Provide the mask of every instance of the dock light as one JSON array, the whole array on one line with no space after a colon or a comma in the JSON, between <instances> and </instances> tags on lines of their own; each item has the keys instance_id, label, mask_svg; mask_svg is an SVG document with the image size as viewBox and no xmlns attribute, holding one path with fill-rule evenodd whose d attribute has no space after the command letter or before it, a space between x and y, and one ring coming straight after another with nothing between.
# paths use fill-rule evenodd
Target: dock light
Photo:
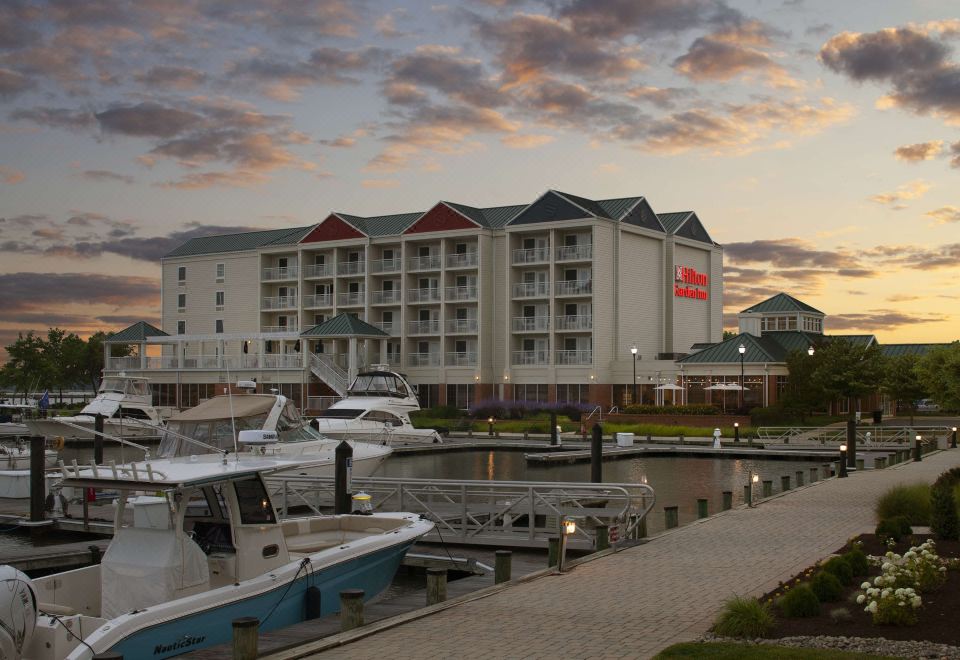
<instances>
[{"instance_id":1,"label":"dock light","mask_svg":"<svg viewBox=\"0 0 960 660\"><path fill-rule=\"evenodd\" d=\"M759 481L759 473L751 473L750 478L750 484L746 488L746 494L747 498L746 502L749 507L754 507L754 490L756 485Z\"/></svg>"},{"instance_id":2,"label":"dock light","mask_svg":"<svg viewBox=\"0 0 960 660\"><path fill-rule=\"evenodd\" d=\"M952 433L951 448L957 448L958 446L957 441L958 443L958 430L957 426L952 426Z\"/></svg>"},{"instance_id":3,"label":"dock light","mask_svg":"<svg viewBox=\"0 0 960 660\"><path fill-rule=\"evenodd\" d=\"M737 443L740 441L740 435L739 424L738 422L734 422L734 442Z\"/></svg>"},{"instance_id":4,"label":"dock light","mask_svg":"<svg viewBox=\"0 0 960 660\"><path fill-rule=\"evenodd\" d=\"M815 352L815 350L813 346L812 345L808 347L807 352L809 356L813 356Z\"/></svg>"},{"instance_id":5,"label":"dock light","mask_svg":"<svg viewBox=\"0 0 960 660\"><path fill-rule=\"evenodd\" d=\"M572 517L563 516L560 521L560 537L557 568L558 572L562 572L564 567L567 542L568 537L576 533L576 520Z\"/></svg>"},{"instance_id":6,"label":"dock light","mask_svg":"<svg viewBox=\"0 0 960 660\"><path fill-rule=\"evenodd\" d=\"M630 351L633 357L633 371L632 392L631 403L636 403L637 399L637 393L636 370L638 354L638 348L635 343L630 346Z\"/></svg>"},{"instance_id":7,"label":"dock light","mask_svg":"<svg viewBox=\"0 0 960 660\"><path fill-rule=\"evenodd\" d=\"M568 536L576 533L576 522L573 518L569 518L564 520L563 525L563 533Z\"/></svg>"},{"instance_id":8,"label":"dock light","mask_svg":"<svg viewBox=\"0 0 960 660\"><path fill-rule=\"evenodd\" d=\"M492 416L488 418L488 435L493 437L494 433L494 419Z\"/></svg>"},{"instance_id":9,"label":"dock light","mask_svg":"<svg viewBox=\"0 0 960 660\"><path fill-rule=\"evenodd\" d=\"M840 444L840 464L839 469L838 478L844 478L848 476L847 471L847 444Z\"/></svg>"},{"instance_id":10,"label":"dock light","mask_svg":"<svg viewBox=\"0 0 960 660\"><path fill-rule=\"evenodd\" d=\"M352 513L360 515L372 515L373 511L372 504L372 496L362 491L360 491L352 496Z\"/></svg>"},{"instance_id":11,"label":"dock light","mask_svg":"<svg viewBox=\"0 0 960 660\"><path fill-rule=\"evenodd\" d=\"M914 460L918 462L922 460L922 436L918 433L915 438L915 447Z\"/></svg>"}]
</instances>

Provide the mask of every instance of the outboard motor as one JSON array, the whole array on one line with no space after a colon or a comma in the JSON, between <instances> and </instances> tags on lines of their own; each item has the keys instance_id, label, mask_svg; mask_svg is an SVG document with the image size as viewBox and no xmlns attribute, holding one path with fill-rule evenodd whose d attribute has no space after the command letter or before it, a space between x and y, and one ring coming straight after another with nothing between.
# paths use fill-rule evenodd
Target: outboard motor
<instances>
[{"instance_id":1,"label":"outboard motor","mask_svg":"<svg viewBox=\"0 0 960 660\"><path fill-rule=\"evenodd\" d=\"M0 569L0 657L13 660L19 660L30 642L37 621L38 609L36 593L31 580L27 575L9 565L2 565Z\"/></svg>"}]
</instances>

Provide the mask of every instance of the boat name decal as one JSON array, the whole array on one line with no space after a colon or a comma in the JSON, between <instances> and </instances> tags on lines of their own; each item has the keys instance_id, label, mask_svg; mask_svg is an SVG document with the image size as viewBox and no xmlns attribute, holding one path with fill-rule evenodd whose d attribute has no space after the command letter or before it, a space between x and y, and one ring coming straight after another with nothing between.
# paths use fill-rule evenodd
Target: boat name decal
<instances>
[{"instance_id":1,"label":"boat name decal","mask_svg":"<svg viewBox=\"0 0 960 660\"><path fill-rule=\"evenodd\" d=\"M159 644L155 646L154 655L164 654L202 643L205 640L205 636L195 637L188 635L183 638L171 644L163 645Z\"/></svg>"}]
</instances>

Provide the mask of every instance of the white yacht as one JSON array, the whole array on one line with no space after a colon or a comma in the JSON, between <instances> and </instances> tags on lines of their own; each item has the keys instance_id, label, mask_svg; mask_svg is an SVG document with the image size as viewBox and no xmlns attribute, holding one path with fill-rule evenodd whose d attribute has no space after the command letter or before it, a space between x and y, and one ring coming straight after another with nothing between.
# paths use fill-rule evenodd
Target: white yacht
<instances>
[{"instance_id":1,"label":"white yacht","mask_svg":"<svg viewBox=\"0 0 960 660\"><path fill-rule=\"evenodd\" d=\"M442 443L442 438L436 430L415 428L410 419L410 412L421 410L415 391L401 374L383 369L359 373L348 389L346 397L336 402L311 422L325 436L343 439L357 439L405 443Z\"/></svg>"},{"instance_id":2,"label":"white yacht","mask_svg":"<svg viewBox=\"0 0 960 660\"><path fill-rule=\"evenodd\" d=\"M112 436L130 438L158 436L157 426L161 425L160 413L153 406L149 383L146 378L121 375L107 377L102 380L97 396L76 415L29 419L24 421L32 435L92 440L96 414L104 415L104 433ZM136 424L137 419L148 423Z\"/></svg>"}]
</instances>

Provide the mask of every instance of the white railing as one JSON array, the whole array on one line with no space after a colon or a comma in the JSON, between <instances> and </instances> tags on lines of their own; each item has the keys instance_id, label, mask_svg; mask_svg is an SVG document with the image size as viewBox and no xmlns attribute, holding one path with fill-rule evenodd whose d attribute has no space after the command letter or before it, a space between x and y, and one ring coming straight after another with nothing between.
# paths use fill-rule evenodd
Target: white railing
<instances>
[{"instance_id":1,"label":"white railing","mask_svg":"<svg viewBox=\"0 0 960 660\"><path fill-rule=\"evenodd\" d=\"M371 294L371 304L399 304L402 300L402 295L400 289L393 289L391 290L374 290Z\"/></svg>"},{"instance_id":2,"label":"white railing","mask_svg":"<svg viewBox=\"0 0 960 660\"><path fill-rule=\"evenodd\" d=\"M337 300L338 306L360 306L364 305L364 298L365 300L364 292L351 292L339 293L337 296Z\"/></svg>"},{"instance_id":3,"label":"white railing","mask_svg":"<svg viewBox=\"0 0 960 660\"><path fill-rule=\"evenodd\" d=\"M297 305L297 296L277 296L275 297L264 297L262 300L262 309L266 310L287 309L294 309Z\"/></svg>"},{"instance_id":4,"label":"white railing","mask_svg":"<svg viewBox=\"0 0 960 660\"><path fill-rule=\"evenodd\" d=\"M592 364L592 350L560 350L556 352L556 364L561 365L588 365Z\"/></svg>"},{"instance_id":5,"label":"white railing","mask_svg":"<svg viewBox=\"0 0 960 660\"><path fill-rule=\"evenodd\" d=\"M298 274L298 268L295 266L286 267L264 268L263 271L263 281L276 280L285 280L296 279Z\"/></svg>"},{"instance_id":6,"label":"white railing","mask_svg":"<svg viewBox=\"0 0 960 660\"><path fill-rule=\"evenodd\" d=\"M386 333L391 336L396 336L395 331L398 332L399 328L395 327L399 324L392 322L381 322L372 324L377 327Z\"/></svg>"},{"instance_id":7,"label":"white railing","mask_svg":"<svg viewBox=\"0 0 960 660\"><path fill-rule=\"evenodd\" d=\"M540 282L531 282L515 283L513 286L513 297L540 297L549 296L550 290L549 282L542 281Z\"/></svg>"},{"instance_id":8,"label":"white railing","mask_svg":"<svg viewBox=\"0 0 960 660\"><path fill-rule=\"evenodd\" d=\"M265 354L260 356L262 368L266 369L287 368L303 368L303 357L297 353L291 354Z\"/></svg>"},{"instance_id":9,"label":"white railing","mask_svg":"<svg viewBox=\"0 0 960 660\"><path fill-rule=\"evenodd\" d=\"M337 275L354 275L363 274L365 271L365 262L361 261L348 261L344 262L337 263Z\"/></svg>"},{"instance_id":10,"label":"white railing","mask_svg":"<svg viewBox=\"0 0 960 660\"><path fill-rule=\"evenodd\" d=\"M428 320L412 321L408 322L408 334L440 334L440 323L439 319Z\"/></svg>"},{"instance_id":11,"label":"white railing","mask_svg":"<svg viewBox=\"0 0 960 660\"><path fill-rule=\"evenodd\" d=\"M185 369L215 369L219 367L220 357L215 355L201 355L197 356L184 356L183 367Z\"/></svg>"},{"instance_id":12,"label":"white railing","mask_svg":"<svg viewBox=\"0 0 960 660\"><path fill-rule=\"evenodd\" d=\"M402 269L402 259L398 258L386 259L374 260L370 262L370 273L387 273L400 272Z\"/></svg>"},{"instance_id":13,"label":"white railing","mask_svg":"<svg viewBox=\"0 0 960 660\"><path fill-rule=\"evenodd\" d=\"M912 427L902 426L892 427L872 425L861 422L856 428L856 436L860 447L882 445L902 445L913 447L916 435L920 435L923 443L949 440L952 433L951 427L943 426L916 426ZM757 429L757 438L765 444L821 445L847 443L846 426L829 426L827 427L761 427Z\"/></svg>"},{"instance_id":14,"label":"white railing","mask_svg":"<svg viewBox=\"0 0 960 660\"><path fill-rule=\"evenodd\" d=\"M556 330L592 330L592 315L561 315L556 317Z\"/></svg>"},{"instance_id":15,"label":"white railing","mask_svg":"<svg viewBox=\"0 0 960 660\"><path fill-rule=\"evenodd\" d=\"M477 352L446 352L445 366L452 367L469 367L476 366L477 362Z\"/></svg>"},{"instance_id":16,"label":"white railing","mask_svg":"<svg viewBox=\"0 0 960 660\"><path fill-rule=\"evenodd\" d=\"M308 397L307 402L307 408L312 411L323 411L342 399L338 396L322 396L318 397Z\"/></svg>"},{"instance_id":17,"label":"white railing","mask_svg":"<svg viewBox=\"0 0 960 660\"><path fill-rule=\"evenodd\" d=\"M584 295L592 293L592 280L564 280L556 282L556 295Z\"/></svg>"},{"instance_id":18,"label":"white railing","mask_svg":"<svg viewBox=\"0 0 960 660\"><path fill-rule=\"evenodd\" d=\"M139 369L141 365L140 357L110 357L108 363L110 369L115 369L119 370L126 369Z\"/></svg>"},{"instance_id":19,"label":"white railing","mask_svg":"<svg viewBox=\"0 0 960 660\"><path fill-rule=\"evenodd\" d=\"M430 288L412 289L407 291L407 301L411 303L426 302L439 302L441 297L439 288L434 287Z\"/></svg>"},{"instance_id":20,"label":"white railing","mask_svg":"<svg viewBox=\"0 0 960 660\"><path fill-rule=\"evenodd\" d=\"M466 253L456 253L447 255L447 267L452 268L472 267L478 264L478 251L471 251Z\"/></svg>"},{"instance_id":21,"label":"white railing","mask_svg":"<svg viewBox=\"0 0 960 660\"><path fill-rule=\"evenodd\" d=\"M512 365L549 365L549 350L534 350L532 351L512 351Z\"/></svg>"},{"instance_id":22,"label":"white railing","mask_svg":"<svg viewBox=\"0 0 960 660\"><path fill-rule=\"evenodd\" d=\"M323 294L303 295L303 304L305 308L328 307L332 305L332 294Z\"/></svg>"},{"instance_id":23,"label":"white railing","mask_svg":"<svg viewBox=\"0 0 960 660\"><path fill-rule=\"evenodd\" d=\"M333 268L331 264L311 264L303 267L303 274L304 278L323 277L328 277L333 275Z\"/></svg>"},{"instance_id":24,"label":"white railing","mask_svg":"<svg viewBox=\"0 0 960 660\"><path fill-rule=\"evenodd\" d=\"M461 301L476 300L478 295L478 289L476 285L469 285L467 286L454 286L446 287L445 292L445 297L447 301Z\"/></svg>"},{"instance_id":25,"label":"white railing","mask_svg":"<svg viewBox=\"0 0 960 660\"><path fill-rule=\"evenodd\" d=\"M465 319L448 319L445 323L446 332L449 334L466 333L476 333L478 329L478 320L475 318L469 318Z\"/></svg>"},{"instance_id":26,"label":"white railing","mask_svg":"<svg viewBox=\"0 0 960 660\"><path fill-rule=\"evenodd\" d=\"M549 261L550 257L550 250L548 246L528 249L517 249L512 251L512 264L544 263Z\"/></svg>"},{"instance_id":27,"label":"white railing","mask_svg":"<svg viewBox=\"0 0 960 660\"><path fill-rule=\"evenodd\" d=\"M413 271L434 270L439 270L441 267L441 259L440 255L429 255L431 256L415 257L409 259L409 270Z\"/></svg>"},{"instance_id":28,"label":"white railing","mask_svg":"<svg viewBox=\"0 0 960 660\"><path fill-rule=\"evenodd\" d=\"M556 249L556 261L587 260L592 259L592 243L578 245L561 247Z\"/></svg>"},{"instance_id":29,"label":"white railing","mask_svg":"<svg viewBox=\"0 0 960 660\"><path fill-rule=\"evenodd\" d=\"M309 358L309 363L312 373L328 385L341 396L345 395L348 385L348 375L346 371L336 363L334 356L330 355L310 353Z\"/></svg>"},{"instance_id":30,"label":"white railing","mask_svg":"<svg viewBox=\"0 0 960 660\"><path fill-rule=\"evenodd\" d=\"M538 331L543 332L549 330L550 316L533 316L531 317L514 317L512 320L512 327L514 332L534 332Z\"/></svg>"},{"instance_id":31,"label":"white railing","mask_svg":"<svg viewBox=\"0 0 960 660\"><path fill-rule=\"evenodd\" d=\"M262 332L267 333L284 333L297 332L299 331L298 324L294 323L290 323L286 325L280 325L262 326Z\"/></svg>"},{"instance_id":32,"label":"white railing","mask_svg":"<svg viewBox=\"0 0 960 660\"><path fill-rule=\"evenodd\" d=\"M410 353L408 356L408 366L414 367L440 366L440 355L436 353Z\"/></svg>"},{"instance_id":33,"label":"white railing","mask_svg":"<svg viewBox=\"0 0 960 660\"><path fill-rule=\"evenodd\" d=\"M148 369L174 369L178 368L178 358L175 356L169 356L151 357L147 356L146 363Z\"/></svg>"}]
</instances>

